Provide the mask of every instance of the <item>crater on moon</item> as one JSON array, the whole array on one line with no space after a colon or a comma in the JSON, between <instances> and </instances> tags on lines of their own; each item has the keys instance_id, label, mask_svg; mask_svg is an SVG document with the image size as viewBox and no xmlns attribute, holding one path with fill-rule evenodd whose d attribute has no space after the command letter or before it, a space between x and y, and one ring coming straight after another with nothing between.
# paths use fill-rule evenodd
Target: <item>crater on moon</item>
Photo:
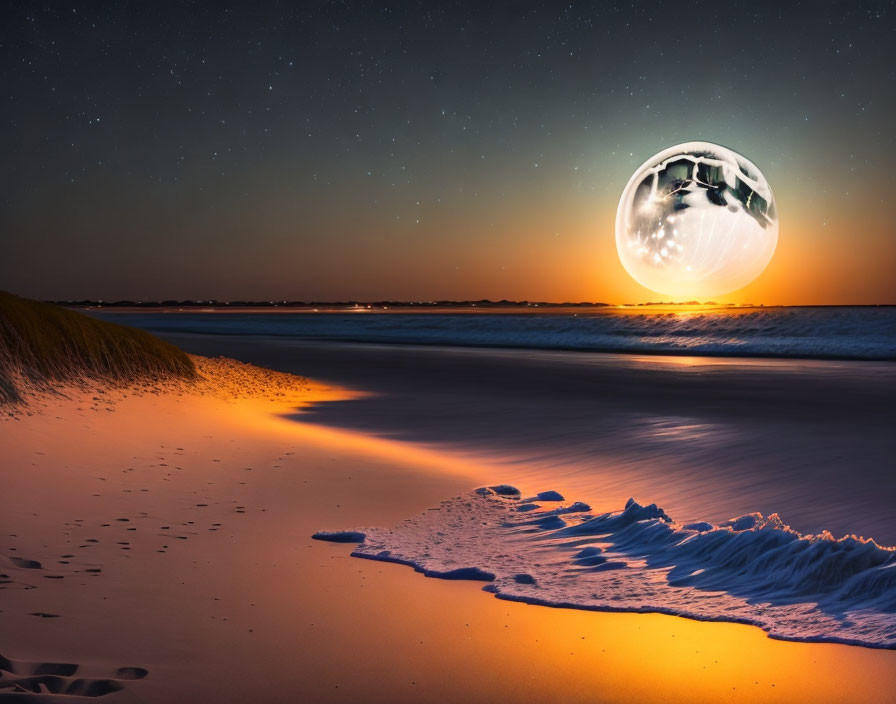
<instances>
[{"instance_id":1,"label":"crater on moon","mask_svg":"<svg viewBox=\"0 0 896 704\"><path fill-rule=\"evenodd\" d=\"M707 142L688 142L665 149L645 162L630 179L621 197L616 217L616 239L619 256L627 272L642 285L654 291L677 297L701 298L723 294L742 288L759 276L771 259L778 240L778 222L773 194L767 180L753 163L731 149Z\"/></svg>"}]
</instances>

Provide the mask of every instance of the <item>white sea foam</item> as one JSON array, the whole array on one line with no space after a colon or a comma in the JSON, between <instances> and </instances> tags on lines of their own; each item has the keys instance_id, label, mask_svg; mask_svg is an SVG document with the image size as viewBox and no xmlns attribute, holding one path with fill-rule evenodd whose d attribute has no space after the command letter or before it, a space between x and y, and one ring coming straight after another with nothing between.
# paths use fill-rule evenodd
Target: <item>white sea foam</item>
<instances>
[{"instance_id":1,"label":"white sea foam","mask_svg":"<svg viewBox=\"0 0 896 704\"><path fill-rule=\"evenodd\" d=\"M643 506L630 499L622 511L597 515L584 503L542 506L537 498L521 499L503 486L501 495L490 489L455 498L392 529L373 528L352 533L363 540L352 554L358 557L407 564L429 576L489 581L485 589L504 599L580 609L668 613L701 620L716 620L755 624L776 638L807 641L828 641L896 649L896 549L883 547L871 540L850 536L836 539L829 534L803 535L787 527L777 515L748 514L717 525L706 523L677 524L656 504Z\"/></svg>"}]
</instances>

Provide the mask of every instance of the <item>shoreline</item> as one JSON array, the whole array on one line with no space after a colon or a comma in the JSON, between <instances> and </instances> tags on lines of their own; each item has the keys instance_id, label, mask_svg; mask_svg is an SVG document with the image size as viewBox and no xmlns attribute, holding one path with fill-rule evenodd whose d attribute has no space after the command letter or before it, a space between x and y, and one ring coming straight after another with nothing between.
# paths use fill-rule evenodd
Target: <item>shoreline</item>
<instances>
[{"instance_id":1,"label":"shoreline","mask_svg":"<svg viewBox=\"0 0 896 704\"><path fill-rule=\"evenodd\" d=\"M624 509L599 515L581 501L572 502L553 490L538 495L506 485L486 487L447 500L394 526L317 532L313 536L316 540L356 544L350 556L409 566L426 577L486 582L482 589L500 599L583 611L668 614L699 621L749 624L760 628L771 637L794 642L833 643L896 650L894 607L892 601L896 549L849 537L837 540L828 534L803 536L784 524L778 516L744 515L715 526L704 521L682 526L655 505L642 506L630 498Z\"/></svg>"}]
</instances>

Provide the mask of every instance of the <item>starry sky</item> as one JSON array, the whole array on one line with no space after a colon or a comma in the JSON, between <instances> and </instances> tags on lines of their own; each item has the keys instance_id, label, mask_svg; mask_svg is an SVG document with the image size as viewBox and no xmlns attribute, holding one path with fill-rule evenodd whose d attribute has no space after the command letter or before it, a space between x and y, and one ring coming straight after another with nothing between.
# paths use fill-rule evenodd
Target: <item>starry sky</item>
<instances>
[{"instance_id":1,"label":"starry sky","mask_svg":"<svg viewBox=\"0 0 896 704\"><path fill-rule=\"evenodd\" d=\"M0 288L39 298L161 299L168 298L343 300L509 299L632 302L661 299L629 278L615 254L614 219L620 193L637 166L664 147L697 138L728 145L759 165L775 192L781 225L778 249L767 270L750 286L718 300L775 304L896 303L896 4L892 2L678 2L476 3L239 3L6 3L2 12L2 210L0 214Z\"/></svg>"}]
</instances>

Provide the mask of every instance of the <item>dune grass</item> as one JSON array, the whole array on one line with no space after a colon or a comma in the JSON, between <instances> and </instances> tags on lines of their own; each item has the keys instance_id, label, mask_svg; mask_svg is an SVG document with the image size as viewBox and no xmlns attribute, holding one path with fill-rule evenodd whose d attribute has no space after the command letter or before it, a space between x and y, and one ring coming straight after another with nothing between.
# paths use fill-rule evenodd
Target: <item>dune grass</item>
<instances>
[{"instance_id":1,"label":"dune grass","mask_svg":"<svg viewBox=\"0 0 896 704\"><path fill-rule=\"evenodd\" d=\"M128 382L143 378L192 378L197 374L193 362L184 352L144 331L103 321L54 305L21 298L8 293L0 292L0 404L23 401L22 383L48 388L62 382L86 379Z\"/></svg>"}]
</instances>

